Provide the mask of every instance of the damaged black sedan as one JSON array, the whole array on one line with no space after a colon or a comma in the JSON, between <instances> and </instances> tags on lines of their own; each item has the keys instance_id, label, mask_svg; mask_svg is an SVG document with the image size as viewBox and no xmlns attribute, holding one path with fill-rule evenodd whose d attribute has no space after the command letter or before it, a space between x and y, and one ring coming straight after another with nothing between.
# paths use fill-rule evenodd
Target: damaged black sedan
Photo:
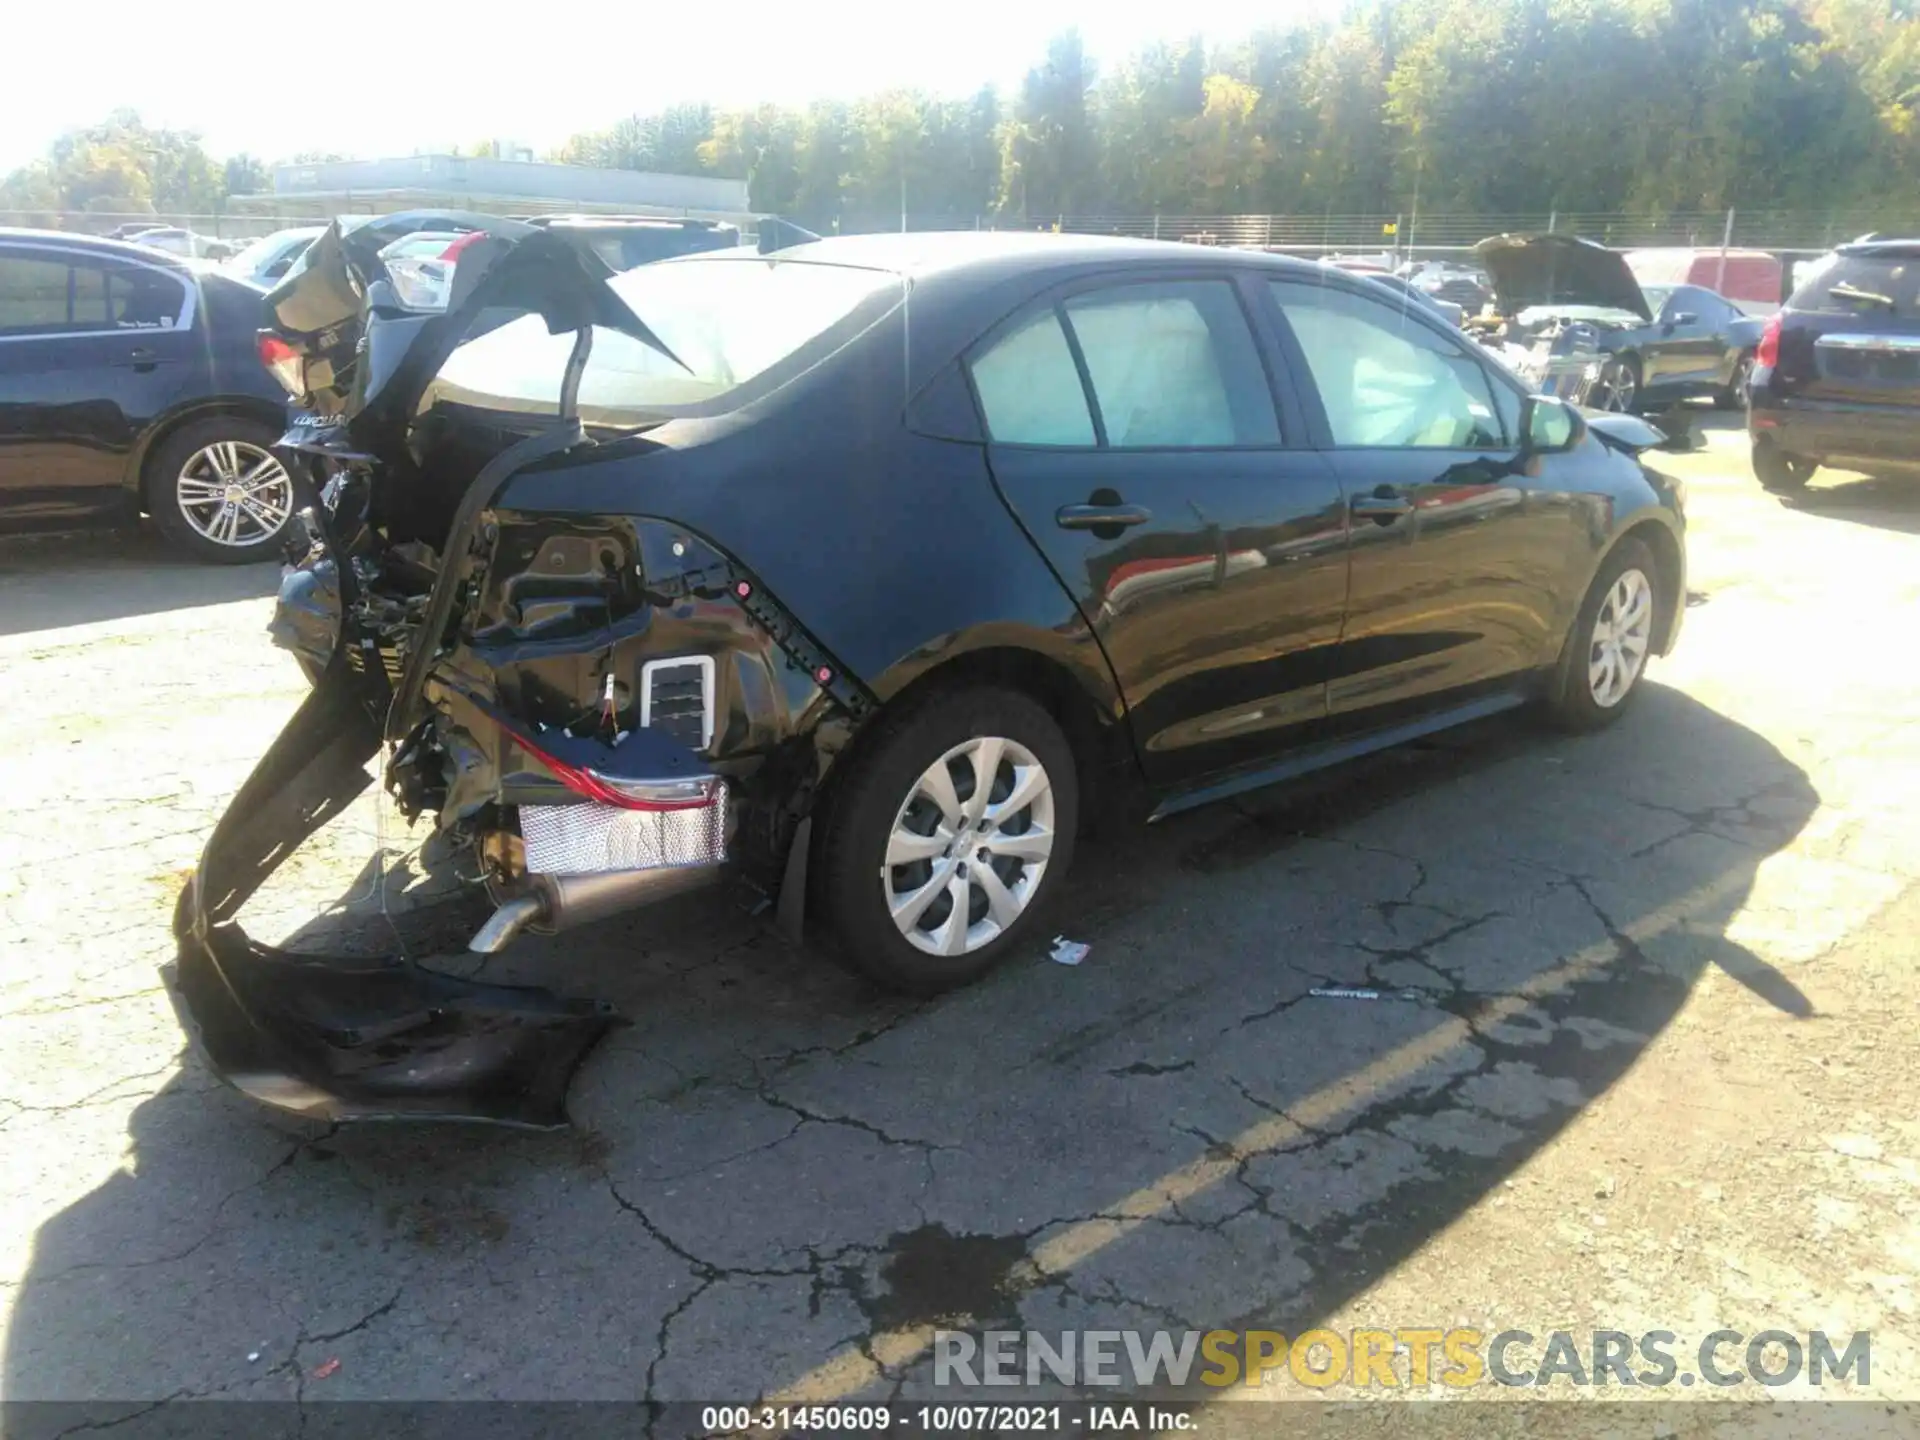
<instances>
[{"instance_id":1,"label":"damaged black sedan","mask_svg":"<svg viewBox=\"0 0 1920 1440\"><path fill-rule=\"evenodd\" d=\"M270 300L263 350L306 416L281 447L321 494L274 626L315 687L218 825L179 906L175 995L217 1072L269 1103L327 1118L426 1115L559 1124L573 1068L616 1017L598 1003L461 979L411 960L296 954L252 942L233 918L268 873L378 776L396 802L472 855L497 908L469 943L480 952L640 906L731 872L765 891L784 925L820 924L848 962L884 985L927 994L974 979L1033 932L1085 829L1102 817L1167 813L1531 701L1589 728L1615 718L1680 628L1685 579L1680 495L1637 457L1661 436L1632 417L1591 417L1526 389L1468 340L1361 279L1267 255L1037 235L873 236L687 257L613 277L594 257L535 228L476 216L411 237L405 215L321 238Z\"/></svg>"}]
</instances>

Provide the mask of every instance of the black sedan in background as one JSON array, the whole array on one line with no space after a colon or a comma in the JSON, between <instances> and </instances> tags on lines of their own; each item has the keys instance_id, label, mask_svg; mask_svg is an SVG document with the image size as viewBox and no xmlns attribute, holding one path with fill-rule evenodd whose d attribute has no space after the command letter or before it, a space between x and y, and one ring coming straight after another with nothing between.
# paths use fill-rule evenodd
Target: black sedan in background
<instances>
[{"instance_id":1,"label":"black sedan in background","mask_svg":"<svg viewBox=\"0 0 1920 1440\"><path fill-rule=\"evenodd\" d=\"M231 917L276 863L352 794L383 750L391 793L483 863L496 908L472 950L638 907L732 871L763 890L792 925L816 915L849 963L883 984L922 994L970 981L1042 928L1088 816L1176 811L1530 702L1581 728L1615 720L1681 627L1685 573L1680 495L1636 456L1660 435L1635 417L1583 415L1525 387L1439 318L1362 277L1280 257L1149 242L1015 234L872 235L666 261L616 276L558 237L504 221L461 250L445 313L406 315L369 239L318 240L311 263L270 297L278 333L321 368L294 383L320 421L301 448L326 475L322 546L288 572L277 631L320 678L215 832L180 908L178 988L217 1069L264 1098L318 1115L454 1114L552 1124L571 1065L610 1022L605 1009L360 957L288 956L250 942ZM391 354L379 378L343 389L331 354ZM510 307L540 312L465 339Z\"/></svg>"},{"instance_id":2,"label":"black sedan in background","mask_svg":"<svg viewBox=\"0 0 1920 1440\"><path fill-rule=\"evenodd\" d=\"M1529 355L1544 354L1569 328L1578 326L1597 351L1597 381L1586 398L1595 408L1623 412L1660 408L1688 399L1709 398L1727 409L1741 406L1763 325L1712 291L1695 285L1641 286L1618 251L1565 234L1494 236L1477 244L1474 253L1493 281L1499 330L1493 337L1517 367L1526 369Z\"/></svg>"},{"instance_id":3,"label":"black sedan in background","mask_svg":"<svg viewBox=\"0 0 1920 1440\"><path fill-rule=\"evenodd\" d=\"M1748 421L1756 476L1769 490L1790 491L1804 487L1822 463L1883 475L1912 476L1920 472L1920 239L1850 243L1801 271L1796 288L1784 308L1767 322L1752 380Z\"/></svg>"},{"instance_id":4,"label":"black sedan in background","mask_svg":"<svg viewBox=\"0 0 1920 1440\"><path fill-rule=\"evenodd\" d=\"M270 450L285 427L286 396L261 363L256 341L261 302L258 288L141 245L54 232L0 229L0 532L73 529L131 520L144 510L175 545L205 560L242 562L277 555L295 505L295 482Z\"/></svg>"}]
</instances>

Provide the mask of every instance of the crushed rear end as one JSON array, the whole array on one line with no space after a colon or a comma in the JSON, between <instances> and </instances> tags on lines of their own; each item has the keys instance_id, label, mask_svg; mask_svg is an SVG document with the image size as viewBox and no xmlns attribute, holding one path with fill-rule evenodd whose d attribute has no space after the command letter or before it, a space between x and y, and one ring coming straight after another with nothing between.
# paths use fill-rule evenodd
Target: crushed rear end
<instances>
[{"instance_id":1,"label":"crushed rear end","mask_svg":"<svg viewBox=\"0 0 1920 1440\"><path fill-rule=\"evenodd\" d=\"M553 933L713 882L741 843L735 792L805 794L808 747L761 745L750 765L720 759L719 731L753 731L761 711L854 712L864 703L833 662L734 562L687 529L644 517L514 513L495 504L510 478L636 435L604 435L579 418L578 385L596 333L624 335L672 361L671 353L608 287L605 263L550 231L477 215L400 216L323 236L267 301L261 355L307 412L281 444L324 499L303 517L271 630L313 680L313 690L222 816L176 909L175 1003L216 1073L262 1102L323 1119L416 1116L558 1126L573 1071L618 1017L607 1004L461 978L409 957L295 953L252 941L234 917L276 867L375 781L409 821L428 814L451 851L468 857L495 906L468 949L493 953L528 931ZM444 362L462 342L530 313L573 341L553 413L507 414L424 401ZM785 855L796 817L764 804L749 850ZM811 727L760 725L777 741Z\"/></svg>"}]
</instances>

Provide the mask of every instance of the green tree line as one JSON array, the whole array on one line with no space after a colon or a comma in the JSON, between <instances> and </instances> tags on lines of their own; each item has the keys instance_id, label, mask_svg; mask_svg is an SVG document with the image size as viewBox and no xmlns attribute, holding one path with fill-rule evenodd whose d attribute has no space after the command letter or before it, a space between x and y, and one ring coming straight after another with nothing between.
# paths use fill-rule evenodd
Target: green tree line
<instances>
[{"instance_id":1,"label":"green tree line","mask_svg":"<svg viewBox=\"0 0 1920 1440\"><path fill-rule=\"evenodd\" d=\"M1655 212L1737 207L1815 209L1899 201L1920 176L1920 15L1909 0L1361 0L1335 22L1259 32L1230 43L1156 43L1099 68L1074 31L1059 35L1010 96L987 89L961 100L892 89L854 100L727 111L696 104L636 117L569 141L557 157L577 163L746 178L753 207L824 227L879 225L906 208L916 223L986 216L1041 221L1061 215L1446 212Z\"/></svg>"},{"instance_id":2,"label":"green tree line","mask_svg":"<svg viewBox=\"0 0 1920 1440\"><path fill-rule=\"evenodd\" d=\"M228 195L266 190L271 179L267 165L245 153L219 160L210 155L193 132L147 127L133 110L119 110L97 125L71 131L56 140L43 158L17 170L0 183L0 212L14 212L44 223L64 212L115 214L217 214Z\"/></svg>"},{"instance_id":3,"label":"green tree line","mask_svg":"<svg viewBox=\"0 0 1920 1440\"><path fill-rule=\"evenodd\" d=\"M1227 43L1157 43L1098 67L1075 31L1058 35L1013 92L946 98L901 89L798 107L680 105L573 137L552 157L564 162L746 179L752 207L819 228L864 228L896 221L904 204L914 224L1049 220L1059 215L1641 212L1904 205L1920 176L1920 0L1357 0L1337 20L1255 33ZM59 138L44 158L0 181L0 211L219 212L227 195L266 188L266 166L246 154L216 161L191 133L149 128L128 111Z\"/></svg>"}]
</instances>

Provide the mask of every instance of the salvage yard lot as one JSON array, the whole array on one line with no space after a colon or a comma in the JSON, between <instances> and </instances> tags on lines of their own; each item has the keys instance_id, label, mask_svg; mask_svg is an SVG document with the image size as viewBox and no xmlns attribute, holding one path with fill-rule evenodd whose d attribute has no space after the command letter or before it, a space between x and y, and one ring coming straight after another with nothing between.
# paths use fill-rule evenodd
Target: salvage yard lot
<instances>
[{"instance_id":1,"label":"salvage yard lot","mask_svg":"<svg viewBox=\"0 0 1920 1440\"><path fill-rule=\"evenodd\" d=\"M5 1398L156 1400L171 1397L699 1399L930 1396L929 1326L1174 1330L1238 1325L1620 1329L1873 1331L1870 1395L1920 1398L1913 1323L1920 1240L1914 954L1920 946L1920 685L1910 628L1920 609L1920 490L1830 476L1793 506L1754 485L1737 429L1660 464L1689 481L1693 602L1681 642L1623 724L1573 740L1509 716L1321 778L1087 847L1055 923L1092 952L1078 969L1029 954L973 989L924 1005L880 997L717 894L527 947L510 974L613 1000L631 1020L590 1058L572 1093L573 1132L290 1125L218 1086L188 1054L159 980L174 897L216 815L300 698L299 672L264 636L272 574L175 567L138 542L43 543L0 554L0 793L0 1239ZM280 873L246 918L260 940L313 932L312 895L358 901L318 928L367 928L369 853L410 838L366 800ZM413 944L459 944L473 915L421 909L396 920ZM1369 983L1413 994L1377 1002L1309 996L1310 987Z\"/></svg>"}]
</instances>

